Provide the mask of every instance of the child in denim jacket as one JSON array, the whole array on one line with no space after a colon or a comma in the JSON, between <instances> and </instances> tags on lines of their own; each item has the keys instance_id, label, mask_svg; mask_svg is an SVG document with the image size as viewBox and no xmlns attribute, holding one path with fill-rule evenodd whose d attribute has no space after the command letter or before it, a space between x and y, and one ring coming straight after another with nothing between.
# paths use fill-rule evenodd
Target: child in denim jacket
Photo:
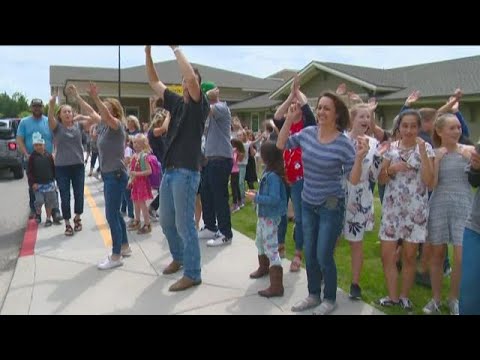
<instances>
[{"instance_id":1,"label":"child in denim jacket","mask_svg":"<svg viewBox=\"0 0 480 360\"><path fill-rule=\"evenodd\" d=\"M269 274L270 276L270 287L257 293L266 298L272 297L283 296L284 291L283 282L283 271L278 250L278 228L282 216L286 214L287 210L287 201L286 190L284 180L285 176L283 156L281 151L276 147L275 142L264 142L261 147L260 151L262 160L265 165L265 171L260 182L259 193L251 190L246 192L247 198L254 201L257 206L257 213L258 217L256 235L256 244L258 251L259 268L254 272L250 274L250 278L257 279Z\"/></svg>"}]
</instances>

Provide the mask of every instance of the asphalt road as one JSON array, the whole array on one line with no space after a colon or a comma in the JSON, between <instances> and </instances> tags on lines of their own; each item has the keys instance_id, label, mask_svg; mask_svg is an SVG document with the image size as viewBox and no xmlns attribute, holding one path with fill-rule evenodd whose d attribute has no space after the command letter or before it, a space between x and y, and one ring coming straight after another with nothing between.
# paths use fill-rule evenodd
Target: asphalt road
<instances>
[{"instance_id":1,"label":"asphalt road","mask_svg":"<svg viewBox=\"0 0 480 360\"><path fill-rule=\"evenodd\" d=\"M26 177L20 180L15 180L9 170L0 170L0 308L2 307L10 283L14 272L27 222L29 212L27 182Z\"/></svg>"}]
</instances>

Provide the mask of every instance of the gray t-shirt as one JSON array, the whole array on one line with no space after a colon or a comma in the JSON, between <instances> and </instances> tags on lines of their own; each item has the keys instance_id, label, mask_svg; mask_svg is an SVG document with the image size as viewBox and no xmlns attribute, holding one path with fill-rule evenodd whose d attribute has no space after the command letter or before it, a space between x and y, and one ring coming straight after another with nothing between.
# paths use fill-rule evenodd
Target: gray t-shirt
<instances>
[{"instance_id":1,"label":"gray t-shirt","mask_svg":"<svg viewBox=\"0 0 480 360\"><path fill-rule=\"evenodd\" d=\"M56 166L65 166L83 164L84 162L84 158L82 140L82 132L78 123L74 123L72 127L66 127L61 123L59 123L53 132L54 136L54 143L56 148L55 163Z\"/></svg>"},{"instance_id":2,"label":"gray t-shirt","mask_svg":"<svg viewBox=\"0 0 480 360\"><path fill-rule=\"evenodd\" d=\"M120 170L126 171L126 167L124 163L124 152L126 140L126 132L124 126L121 124L117 130L112 129L105 123L102 120L97 127L97 132L98 136L97 140L97 144L99 156L100 168L102 173L108 173Z\"/></svg>"},{"instance_id":3,"label":"gray t-shirt","mask_svg":"<svg viewBox=\"0 0 480 360\"><path fill-rule=\"evenodd\" d=\"M231 137L231 115L230 110L225 102L218 102L213 105L213 114L207 118L205 136L206 137L205 144L205 156L208 157L218 156L219 157L232 158L233 151L232 146L230 141Z\"/></svg>"}]
</instances>

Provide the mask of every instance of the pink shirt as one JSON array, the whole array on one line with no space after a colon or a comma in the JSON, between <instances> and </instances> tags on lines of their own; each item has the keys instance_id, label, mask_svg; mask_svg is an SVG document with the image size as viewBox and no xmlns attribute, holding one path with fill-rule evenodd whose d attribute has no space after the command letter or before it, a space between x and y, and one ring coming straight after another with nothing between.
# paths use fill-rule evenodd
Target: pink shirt
<instances>
[{"instance_id":1,"label":"pink shirt","mask_svg":"<svg viewBox=\"0 0 480 360\"><path fill-rule=\"evenodd\" d=\"M235 147L233 150L233 164L231 173L239 173L238 156L237 150Z\"/></svg>"}]
</instances>

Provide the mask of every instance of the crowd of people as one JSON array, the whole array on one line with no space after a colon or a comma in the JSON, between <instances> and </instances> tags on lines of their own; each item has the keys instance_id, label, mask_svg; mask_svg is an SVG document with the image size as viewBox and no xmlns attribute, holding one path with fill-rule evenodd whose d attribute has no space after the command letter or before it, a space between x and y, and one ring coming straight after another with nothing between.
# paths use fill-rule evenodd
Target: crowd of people
<instances>
[{"instance_id":1,"label":"crowd of people","mask_svg":"<svg viewBox=\"0 0 480 360\"><path fill-rule=\"evenodd\" d=\"M469 127L458 109L463 94L459 88L441 109L413 109L421 94L414 90L396 117L392 131L384 130L375 120L376 98L364 102L341 83L335 92L325 91L320 94L313 112L295 76L288 98L278 107L273 119L264 122L262 131L255 134L232 115L216 84L202 79L199 71L190 64L179 46L171 46L182 76L183 96L172 92L162 81L153 62L149 45L145 49L147 78L154 95L150 102L152 118L142 123L134 116L125 117L121 103L112 97L101 100L98 87L91 82L88 92L95 110L71 84L64 90L78 105L77 114L71 105L63 104L56 110L57 93L52 96L47 117L43 115L43 101L35 99L31 101L32 116L22 119L18 131L19 147L28 160L27 170L32 218L41 223L43 206L46 213L45 227L64 222L66 237L82 230L85 176L96 176L103 181L106 217L111 231L112 252L97 265L102 270L117 268L132 254L128 238L129 230L142 235L152 232L152 221L158 218L173 258L162 274L172 274L183 270L183 276L168 290L181 291L202 284L200 240L205 240L208 247L231 245L233 238L231 215L244 209L247 199L255 204L257 217L256 240L259 267L249 275L253 279L269 276L271 286L258 292L261 297L284 296L282 260L285 254L289 201L293 208L295 252L289 271L298 272L305 258L308 295L292 307L294 313L314 308L313 314L329 314L336 308L337 280L335 249L340 239L345 238L350 243L352 278L349 295L354 300L362 298L360 279L364 257L362 243L365 233L374 229L374 192L377 184L382 204L379 237L387 295L377 301L382 307L398 306L406 310L413 308L409 293L417 277L429 278L433 297L422 309L427 314L440 313L441 293L448 244L453 245L453 265L447 302L451 314L480 314L480 196L470 190L480 185L480 149L469 140ZM421 273L415 273L418 255L422 264ZM70 201L70 188L74 194L73 219ZM399 291L398 276L402 279Z\"/></svg>"}]
</instances>

